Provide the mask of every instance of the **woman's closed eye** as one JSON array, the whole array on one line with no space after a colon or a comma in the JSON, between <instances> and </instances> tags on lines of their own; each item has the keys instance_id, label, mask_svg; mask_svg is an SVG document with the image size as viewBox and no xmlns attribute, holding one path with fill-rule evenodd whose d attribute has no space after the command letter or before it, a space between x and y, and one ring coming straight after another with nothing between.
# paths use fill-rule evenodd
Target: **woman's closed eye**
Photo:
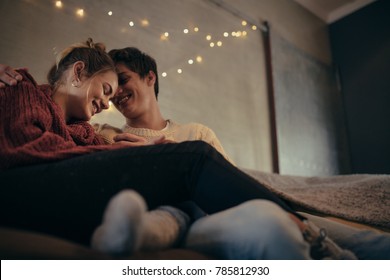
<instances>
[{"instance_id":1,"label":"woman's closed eye","mask_svg":"<svg viewBox=\"0 0 390 280\"><path fill-rule=\"evenodd\" d=\"M104 86L103 87L104 95L111 95L113 93L111 85L110 85L106 83L102 85Z\"/></svg>"}]
</instances>

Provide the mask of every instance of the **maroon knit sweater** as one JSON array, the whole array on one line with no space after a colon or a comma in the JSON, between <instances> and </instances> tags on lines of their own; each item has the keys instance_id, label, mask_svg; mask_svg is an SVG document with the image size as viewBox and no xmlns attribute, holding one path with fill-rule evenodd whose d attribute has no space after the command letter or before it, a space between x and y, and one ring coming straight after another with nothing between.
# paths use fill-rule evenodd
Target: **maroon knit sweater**
<instances>
[{"instance_id":1,"label":"maroon knit sweater","mask_svg":"<svg viewBox=\"0 0 390 280\"><path fill-rule=\"evenodd\" d=\"M63 159L92 152L106 150L110 150L118 148L117 146L106 146L100 137L94 133L94 130L88 122L83 121L66 124L62 109L51 99L52 91L48 85L38 85L32 77L25 71L20 71L23 77L23 81L19 82L17 86L8 86L0 90L0 170L8 169L14 167L35 164Z\"/></svg>"}]
</instances>

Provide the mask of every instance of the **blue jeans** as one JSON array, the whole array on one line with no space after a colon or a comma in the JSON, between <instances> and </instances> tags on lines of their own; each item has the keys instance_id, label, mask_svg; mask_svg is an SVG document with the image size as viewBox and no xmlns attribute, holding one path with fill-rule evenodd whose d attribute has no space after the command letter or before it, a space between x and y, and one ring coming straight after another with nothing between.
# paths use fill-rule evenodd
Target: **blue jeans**
<instances>
[{"instance_id":1,"label":"blue jeans","mask_svg":"<svg viewBox=\"0 0 390 280\"><path fill-rule=\"evenodd\" d=\"M369 259L374 260L385 259L390 260L390 233L378 232L374 230L360 229L321 217L304 213L300 213L304 216L320 227L326 229L328 236L340 246L351 251L356 255L358 259Z\"/></svg>"},{"instance_id":2,"label":"blue jeans","mask_svg":"<svg viewBox=\"0 0 390 280\"><path fill-rule=\"evenodd\" d=\"M221 259L269 259L273 260L284 259L310 259L310 248L308 243L304 241L301 231L284 210L276 204L266 200L256 199L241 204L227 210L198 219L190 228L184 243L184 247L190 249Z\"/></svg>"}]
</instances>

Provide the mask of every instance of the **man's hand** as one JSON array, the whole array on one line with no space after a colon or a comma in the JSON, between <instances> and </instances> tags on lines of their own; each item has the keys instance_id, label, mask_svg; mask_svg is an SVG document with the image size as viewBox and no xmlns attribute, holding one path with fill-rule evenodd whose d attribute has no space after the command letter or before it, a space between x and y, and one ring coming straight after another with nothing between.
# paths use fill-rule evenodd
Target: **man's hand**
<instances>
[{"instance_id":1,"label":"man's hand","mask_svg":"<svg viewBox=\"0 0 390 280\"><path fill-rule=\"evenodd\" d=\"M11 85L11 86L15 85L20 81L22 80L22 76L9 66L8 65L0 64L0 88L2 88L6 86L7 85Z\"/></svg>"},{"instance_id":2,"label":"man's hand","mask_svg":"<svg viewBox=\"0 0 390 280\"><path fill-rule=\"evenodd\" d=\"M115 142L114 145L116 144L129 146L133 147L150 145L163 144L168 143L172 143L172 141L168 140L165 139L165 136L161 136L154 138L150 139L146 139L142 137L133 134L127 133L122 133L117 135L113 138Z\"/></svg>"}]
</instances>

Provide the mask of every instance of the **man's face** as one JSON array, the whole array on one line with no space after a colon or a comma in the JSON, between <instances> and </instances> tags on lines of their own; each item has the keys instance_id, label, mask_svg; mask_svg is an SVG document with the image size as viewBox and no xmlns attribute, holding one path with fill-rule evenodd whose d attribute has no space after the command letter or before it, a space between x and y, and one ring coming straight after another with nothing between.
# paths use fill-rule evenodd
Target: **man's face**
<instances>
[{"instance_id":1,"label":"man's face","mask_svg":"<svg viewBox=\"0 0 390 280\"><path fill-rule=\"evenodd\" d=\"M119 86L118 91L112 101L115 106L126 118L131 119L139 118L142 114L147 114L150 107L151 102L157 102L154 93L154 84L148 76L142 79L140 78L139 74L129 70L124 64L120 63L116 65L118 73L119 79Z\"/></svg>"}]
</instances>

